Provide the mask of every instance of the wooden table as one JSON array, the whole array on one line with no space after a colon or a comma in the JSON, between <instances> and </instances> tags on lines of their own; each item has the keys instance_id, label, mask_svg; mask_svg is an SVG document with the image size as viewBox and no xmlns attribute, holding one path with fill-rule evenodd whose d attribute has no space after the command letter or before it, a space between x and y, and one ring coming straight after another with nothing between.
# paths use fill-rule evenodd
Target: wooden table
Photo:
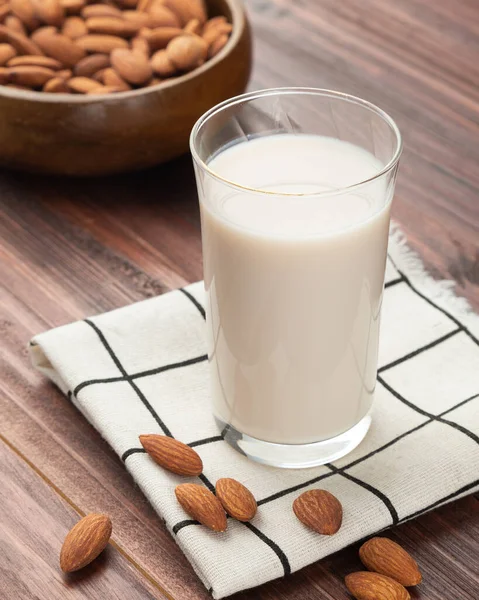
<instances>
[{"instance_id":1,"label":"wooden table","mask_svg":"<svg viewBox=\"0 0 479 600\"><path fill-rule=\"evenodd\" d=\"M32 335L46 329L155 295L201 278L201 245L196 195L189 156L148 172L100 180L74 181L3 172L0 176L1 304L1 385L0 596L4 600L43 599L205 599L209 597L180 551L112 451L66 399L30 367L25 346ZM458 291L479 310L479 2L472 0L251 0L247 2L257 43L251 89L289 84L331 88L359 95L380 105L397 120L406 141L393 214L435 277L456 279ZM479 498L470 496L391 531L390 536L412 551L424 571L424 584L412 597L430 600L465 600L478 598ZM342 600L349 597L342 582L345 574L360 567L355 546L286 578L236 596L240 600ZM114 521L113 542L101 559L75 577L64 578L57 565L62 538L80 515L93 511L107 512Z\"/></svg>"}]
</instances>

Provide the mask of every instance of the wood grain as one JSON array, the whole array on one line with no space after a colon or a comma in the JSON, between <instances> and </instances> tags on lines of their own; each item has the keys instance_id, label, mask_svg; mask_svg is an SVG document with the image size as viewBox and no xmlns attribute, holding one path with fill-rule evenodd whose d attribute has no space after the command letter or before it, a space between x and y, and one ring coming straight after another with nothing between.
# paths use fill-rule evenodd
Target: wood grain
<instances>
[{"instance_id":1,"label":"wood grain","mask_svg":"<svg viewBox=\"0 0 479 600\"><path fill-rule=\"evenodd\" d=\"M114 538L133 572L128 580L120 559L69 590L75 598L101 598L107 576L113 578L117 597L128 597L129 584L136 580L144 598L157 597L160 589L176 600L205 600L209 597L176 544L134 484L121 462L65 398L31 369L25 350L28 339L42 330L164 292L202 277L201 250L196 190L189 156L146 172L104 179L74 180L0 172L0 415L0 431L70 502L84 512L102 511L112 515L115 531ZM414 248L435 277L455 279L457 290L479 310L479 61L479 4L474 0L400 0L392 3L381 0L247 0L256 45L251 89L285 85L305 85L337 89L364 97L386 109L399 123L405 142L393 213ZM387 533L411 551L422 567L425 582L412 598L428 600L472 600L477 599L479 538L479 500L472 495ZM239 600L345 600L349 597L342 582L345 575L361 567L355 545L292 576L235 596ZM0 491L13 487L24 499L32 495L58 526L67 527L68 506L49 485L32 486L28 464L15 454L16 469L23 475L3 481ZM33 598L18 547L9 560L9 582ZM35 579L37 597L52 597L54 557L42 579ZM0 537L11 530L4 511L0 518ZM26 532L31 525L16 514L19 531ZM18 598L5 593L0 577L0 597ZM157 583L151 586L143 573Z\"/></svg>"},{"instance_id":2,"label":"wood grain","mask_svg":"<svg viewBox=\"0 0 479 600\"><path fill-rule=\"evenodd\" d=\"M51 487L0 439L0 459L2 466L2 486L0 490L0 529L3 537L0 546L0 591L4 599L27 600L48 595L49 600L66 600L84 598L116 599L119 588L131 600L167 599L165 595L136 570L120 552L110 544L98 558L82 571L67 575L62 573L59 566L59 553L64 539L69 530L81 517Z\"/></svg>"}]
</instances>

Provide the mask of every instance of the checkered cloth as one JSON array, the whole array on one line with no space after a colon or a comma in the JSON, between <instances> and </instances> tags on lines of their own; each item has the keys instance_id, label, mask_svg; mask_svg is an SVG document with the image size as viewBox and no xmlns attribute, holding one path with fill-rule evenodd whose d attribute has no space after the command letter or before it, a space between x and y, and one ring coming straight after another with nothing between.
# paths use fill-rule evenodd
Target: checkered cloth
<instances>
[{"instance_id":1,"label":"checkered cloth","mask_svg":"<svg viewBox=\"0 0 479 600\"><path fill-rule=\"evenodd\" d=\"M208 368L206 347L202 283L38 335L31 343L33 365L52 379L111 445L144 492L215 599L293 572L362 538L479 489L479 320L445 283L432 282L418 262L397 240L391 240L384 297L378 382L371 429L363 443L354 452L332 464L312 469L289 471L267 467L249 461L223 441L212 418L208 393ZM259 512L251 523L241 523L230 518L227 533L214 533L190 520L175 499L174 487L187 479L165 472L146 455L137 437L145 432L172 435L196 448L204 462L203 484L212 489L218 477L233 477L244 483L258 499ZM342 529L334 537L321 536L307 529L293 516L292 501L304 490L323 487L338 496L344 508Z\"/></svg>"}]
</instances>

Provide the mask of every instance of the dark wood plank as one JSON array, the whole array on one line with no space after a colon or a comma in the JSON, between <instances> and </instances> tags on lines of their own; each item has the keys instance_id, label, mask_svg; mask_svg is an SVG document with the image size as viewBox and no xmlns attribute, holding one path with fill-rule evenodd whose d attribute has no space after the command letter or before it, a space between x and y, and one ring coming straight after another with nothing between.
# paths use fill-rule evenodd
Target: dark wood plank
<instances>
[{"instance_id":1,"label":"dark wood plank","mask_svg":"<svg viewBox=\"0 0 479 600\"><path fill-rule=\"evenodd\" d=\"M196 194L190 159L186 157L143 173L96 180L67 180L11 173L0 173L0 329L2 333L0 372L1 432L82 511L99 510L110 513L115 523L115 539L126 554L175 600L207 599L207 594L176 545L111 450L58 392L30 369L25 349L28 338L39 331L157 294L201 278L201 248ZM405 145L393 214L420 255L434 277L455 279L458 291L479 310L479 147L477 143L479 128L479 4L474 0L401 0L397 2L341 0L247 0L256 43L251 89L284 85L305 85L338 89L367 98L383 107L396 119L404 136ZM425 583L413 597L431 600L472 600L477 597L479 537L478 499L471 496L400 527L388 534L413 552L424 569ZM355 546L307 568L291 577L236 596L245 600L345 600L349 597L342 583L345 574L360 567ZM108 576L121 578L121 568L109 562ZM37 596L51 596L49 587L41 581ZM129 597L124 585L117 580L117 596ZM21 575L21 556L11 561ZM76 589L77 597L90 597L87 590Z\"/></svg>"},{"instance_id":2,"label":"dark wood plank","mask_svg":"<svg viewBox=\"0 0 479 600\"><path fill-rule=\"evenodd\" d=\"M66 502L20 457L0 439L0 462L2 466L2 485L0 489L0 529L1 533L0 556L0 587L1 597L6 599L25 600L47 596L50 600L60 600L88 598L118 599L117 589L131 600L166 600L167 596L155 586L124 557L117 548L109 544L97 560L80 572L64 575L59 566L59 553L66 534L81 516Z\"/></svg>"}]
</instances>

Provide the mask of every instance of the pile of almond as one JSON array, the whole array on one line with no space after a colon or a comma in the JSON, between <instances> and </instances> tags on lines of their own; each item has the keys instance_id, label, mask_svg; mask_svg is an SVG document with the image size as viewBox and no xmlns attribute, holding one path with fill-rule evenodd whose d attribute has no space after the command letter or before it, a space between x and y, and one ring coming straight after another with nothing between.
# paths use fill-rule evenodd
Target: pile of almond
<instances>
[{"instance_id":1,"label":"pile of almond","mask_svg":"<svg viewBox=\"0 0 479 600\"><path fill-rule=\"evenodd\" d=\"M106 94L154 85L193 70L217 54L227 44L232 28L225 17L217 16L208 20L204 0L105 0L101 2L86 0L0 0L0 85L52 93Z\"/></svg>"},{"instance_id":2,"label":"pile of almond","mask_svg":"<svg viewBox=\"0 0 479 600\"><path fill-rule=\"evenodd\" d=\"M400 545L386 538L374 537L363 544L359 551L361 561L368 570L349 574L345 579L345 585L356 600L410 600L410 595L406 588L420 583L422 579L417 563ZM257 503L253 495L244 485L232 478L222 478L217 480L214 493L201 484L181 483L175 489L176 498L187 514L215 532L224 532L227 528L227 515L242 522L250 521L257 513ZM63 545L60 558L60 566L64 572L75 571L87 565L101 553L108 543L112 529L111 520L105 515L91 514L79 521L68 534ZM334 535L341 527L343 514L342 505L336 497L326 490L314 489L302 493L293 501L293 512L300 521L311 530L323 535ZM140 435L140 442L148 454L158 465L178 475L187 476L201 476L203 469L202 459L193 448L171 437L154 434Z\"/></svg>"}]
</instances>

